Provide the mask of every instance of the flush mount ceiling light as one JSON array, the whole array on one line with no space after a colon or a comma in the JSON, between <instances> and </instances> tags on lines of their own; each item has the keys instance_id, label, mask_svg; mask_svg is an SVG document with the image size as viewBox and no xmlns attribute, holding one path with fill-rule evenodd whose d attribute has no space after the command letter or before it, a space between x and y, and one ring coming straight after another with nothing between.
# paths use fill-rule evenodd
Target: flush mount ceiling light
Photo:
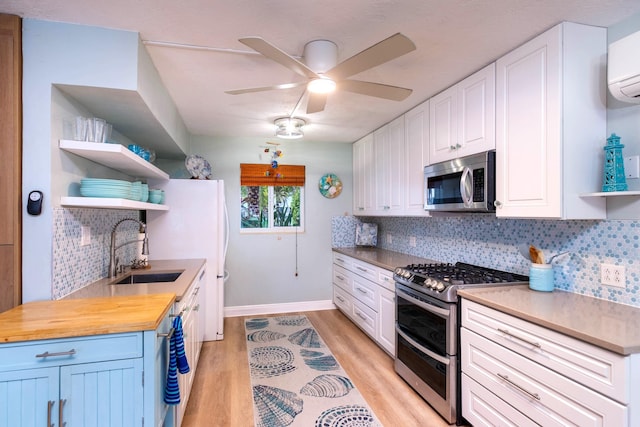
<instances>
[{"instance_id":1,"label":"flush mount ceiling light","mask_svg":"<svg viewBox=\"0 0 640 427\"><path fill-rule=\"evenodd\" d=\"M275 135L279 138L286 139L298 139L303 137L304 135L302 128L306 123L303 119L295 117L283 117L275 120L274 123L276 127Z\"/></svg>"}]
</instances>

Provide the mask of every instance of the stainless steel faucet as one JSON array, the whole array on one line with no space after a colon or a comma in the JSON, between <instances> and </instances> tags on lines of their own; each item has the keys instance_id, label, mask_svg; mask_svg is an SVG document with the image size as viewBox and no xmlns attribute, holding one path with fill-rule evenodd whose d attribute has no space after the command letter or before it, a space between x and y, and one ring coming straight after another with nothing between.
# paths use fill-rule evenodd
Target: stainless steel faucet
<instances>
[{"instance_id":1,"label":"stainless steel faucet","mask_svg":"<svg viewBox=\"0 0 640 427\"><path fill-rule=\"evenodd\" d=\"M126 245L139 242L139 239L128 241L120 245L116 246L116 233L118 226L124 222L129 221L135 222L139 224L141 230L144 234L142 250L142 255L149 255L149 250L148 237L145 224L141 221L131 218L126 218L117 222L114 226L111 233L110 251L109 272L109 278L115 277L117 273L117 265L116 250Z\"/></svg>"}]
</instances>

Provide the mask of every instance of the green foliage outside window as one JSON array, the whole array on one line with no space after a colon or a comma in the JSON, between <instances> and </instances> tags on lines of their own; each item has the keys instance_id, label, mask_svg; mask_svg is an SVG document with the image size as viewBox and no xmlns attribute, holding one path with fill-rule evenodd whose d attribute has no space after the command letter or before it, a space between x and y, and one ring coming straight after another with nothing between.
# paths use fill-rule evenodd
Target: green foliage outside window
<instances>
[{"instance_id":1,"label":"green foliage outside window","mask_svg":"<svg viewBox=\"0 0 640 427\"><path fill-rule=\"evenodd\" d=\"M264 231L271 229L302 227L302 213L301 208L303 196L303 187L295 186L241 186L241 229L260 229Z\"/></svg>"}]
</instances>

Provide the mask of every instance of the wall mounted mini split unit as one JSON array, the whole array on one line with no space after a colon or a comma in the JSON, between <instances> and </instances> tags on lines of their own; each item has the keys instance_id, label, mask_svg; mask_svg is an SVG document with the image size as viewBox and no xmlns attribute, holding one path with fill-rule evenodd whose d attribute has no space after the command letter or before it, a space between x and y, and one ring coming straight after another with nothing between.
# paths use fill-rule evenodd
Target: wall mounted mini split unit
<instances>
[{"instance_id":1,"label":"wall mounted mini split unit","mask_svg":"<svg viewBox=\"0 0 640 427\"><path fill-rule=\"evenodd\" d=\"M640 103L640 31L614 42L609 45L608 54L608 84L611 94L618 100L629 103Z\"/></svg>"}]
</instances>

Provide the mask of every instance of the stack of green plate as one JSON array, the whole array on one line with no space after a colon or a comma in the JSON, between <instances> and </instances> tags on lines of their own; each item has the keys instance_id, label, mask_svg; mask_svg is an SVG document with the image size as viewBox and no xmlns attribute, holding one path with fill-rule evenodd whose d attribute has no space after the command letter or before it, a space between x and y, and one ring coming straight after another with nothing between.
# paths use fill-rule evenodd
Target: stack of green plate
<instances>
[{"instance_id":1,"label":"stack of green plate","mask_svg":"<svg viewBox=\"0 0 640 427\"><path fill-rule=\"evenodd\" d=\"M81 180L80 194L85 197L117 198L130 198L132 184L130 182L121 180L107 179L86 178Z\"/></svg>"}]
</instances>

